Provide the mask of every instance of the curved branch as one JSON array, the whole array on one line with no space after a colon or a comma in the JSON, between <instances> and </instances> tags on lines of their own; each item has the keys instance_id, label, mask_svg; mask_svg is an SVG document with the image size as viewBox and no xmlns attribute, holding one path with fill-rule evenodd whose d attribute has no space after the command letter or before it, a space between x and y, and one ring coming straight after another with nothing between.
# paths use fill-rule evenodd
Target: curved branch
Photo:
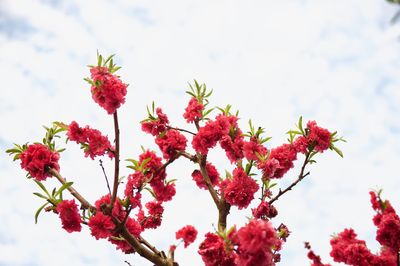
<instances>
[{"instance_id":1,"label":"curved branch","mask_svg":"<svg viewBox=\"0 0 400 266\"><path fill-rule=\"evenodd\" d=\"M88 209L92 211L94 211L96 208L93 206L81 195L71 186L70 185L67 189L81 204L84 209ZM48 171L51 175L55 177L59 180L61 184L65 184L67 181L61 176L59 172L52 168L51 167Z\"/></svg>"},{"instance_id":2,"label":"curved branch","mask_svg":"<svg viewBox=\"0 0 400 266\"><path fill-rule=\"evenodd\" d=\"M290 190L302 180L308 175L311 173L309 172L308 172L305 174L304 175L305 168L308 162L308 160L310 156L310 152L308 152L303 163L300 173L297 180L296 180L284 190L279 190L279 193L274 197L270 200L268 202L271 206L271 204L276 201L283 195Z\"/></svg>"}]
</instances>

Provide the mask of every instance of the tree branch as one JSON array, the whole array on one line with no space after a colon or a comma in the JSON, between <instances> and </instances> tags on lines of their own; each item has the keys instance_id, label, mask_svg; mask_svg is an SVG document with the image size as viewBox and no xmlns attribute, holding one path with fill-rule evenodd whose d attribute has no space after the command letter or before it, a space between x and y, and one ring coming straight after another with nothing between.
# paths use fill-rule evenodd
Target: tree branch
<instances>
[{"instance_id":1,"label":"tree branch","mask_svg":"<svg viewBox=\"0 0 400 266\"><path fill-rule=\"evenodd\" d=\"M188 130L175 127L167 126L166 127L167 129L171 129L183 132L188 133L192 135L196 135L197 134Z\"/></svg>"},{"instance_id":2,"label":"tree branch","mask_svg":"<svg viewBox=\"0 0 400 266\"><path fill-rule=\"evenodd\" d=\"M214 202L218 209L219 211L220 207L220 200L217 193L212 185L206 169L206 156L200 155L202 154L196 154L200 157L199 160L200 171L207 187Z\"/></svg>"},{"instance_id":3,"label":"tree branch","mask_svg":"<svg viewBox=\"0 0 400 266\"><path fill-rule=\"evenodd\" d=\"M310 156L310 152L309 151L306 155L305 159L302 166L301 171L299 175L297 180L296 180L290 185L285 189L282 191L283 190L279 190L279 193L267 203L271 204L276 201L283 195L290 190L302 180L308 175L311 173L309 172L308 171L305 175L304 172L305 168L308 162L308 160Z\"/></svg>"},{"instance_id":4,"label":"tree branch","mask_svg":"<svg viewBox=\"0 0 400 266\"><path fill-rule=\"evenodd\" d=\"M71 186L70 185L67 189L81 204L83 208L88 209L92 211L94 211L96 208L93 206L82 196ZM55 169L51 168L48 171L51 175L55 177L59 180L61 184L65 184L67 182Z\"/></svg>"},{"instance_id":5,"label":"tree branch","mask_svg":"<svg viewBox=\"0 0 400 266\"><path fill-rule=\"evenodd\" d=\"M114 177L113 190L111 198L111 207L113 207L116 199L118 190L119 182L119 169L120 145L119 140L120 142L120 134L118 122L118 117L117 112L116 110L113 116L114 121L115 141L115 159L114 157L115 162L114 173Z\"/></svg>"}]
</instances>

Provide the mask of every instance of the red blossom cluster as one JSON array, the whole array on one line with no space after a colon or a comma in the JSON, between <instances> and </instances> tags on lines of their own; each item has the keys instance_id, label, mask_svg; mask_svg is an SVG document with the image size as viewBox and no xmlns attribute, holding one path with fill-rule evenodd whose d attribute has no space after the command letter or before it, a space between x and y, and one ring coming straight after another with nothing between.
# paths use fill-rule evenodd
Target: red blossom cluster
<instances>
[{"instance_id":1,"label":"red blossom cluster","mask_svg":"<svg viewBox=\"0 0 400 266\"><path fill-rule=\"evenodd\" d=\"M214 165L208 162L206 164L206 168L205 168L210 181L213 187L219 184L220 175ZM192 176L193 180L195 181L197 186L202 189L207 189L207 186L203 177L201 173L201 171L196 169L196 170L193 171Z\"/></svg>"},{"instance_id":2,"label":"red blossom cluster","mask_svg":"<svg viewBox=\"0 0 400 266\"><path fill-rule=\"evenodd\" d=\"M111 73L110 72L108 67L97 66L90 69L92 81L91 91L93 100L103 108L107 111L108 114L114 114L117 109L125 102L125 98L127 91L127 86L129 85L123 83L119 78L119 77Z\"/></svg>"},{"instance_id":3,"label":"red blossom cluster","mask_svg":"<svg viewBox=\"0 0 400 266\"><path fill-rule=\"evenodd\" d=\"M221 191L224 196L225 200L232 205L236 206L240 209L247 208L248 206L254 198L254 194L258 191L259 187L255 180L250 177L246 174L242 168L236 168L233 172L232 180L228 178L221 182L220 187L221 187Z\"/></svg>"},{"instance_id":4,"label":"red blossom cluster","mask_svg":"<svg viewBox=\"0 0 400 266\"><path fill-rule=\"evenodd\" d=\"M167 115L163 113L162 108L157 108L156 111L157 117L152 116L154 115L149 114L149 118L142 121L141 123L143 131L152 135L155 136L155 142L158 146L163 155L163 158L167 159L172 159L176 156L179 151L185 151L187 143L186 137L178 131L174 129L170 129L168 125L169 121Z\"/></svg>"},{"instance_id":5,"label":"red blossom cluster","mask_svg":"<svg viewBox=\"0 0 400 266\"><path fill-rule=\"evenodd\" d=\"M194 226L188 225L187 225L176 232L176 239L182 239L184 243L184 244L185 249L187 247L196 240L197 234L198 233Z\"/></svg>"},{"instance_id":6,"label":"red blossom cluster","mask_svg":"<svg viewBox=\"0 0 400 266\"><path fill-rule=\"evenodd\" d=\"M147 119L142 121L141 124L142 131L143 131L150 134L154 136L157 136L162 133L165 132L169 123L168 117L163 112L161 108L156 108L156 112L157 118L152 115Z\"/></svg>"},{"instance_id":7,"label":"red blossom cluster","mask_svg":"<svg viewBox=\"0 0 400 266\"><path fill-rule=\"evenodd\" d=\"M195 151L203 155L207 154L209 149L215 147L216 144L221 140L223 136L229 135L230 130L232 126L237 126L237 118L234 116L228 116L221 114L216 117L214 121L210 120L202 127L200 127L198 133L194 136L192 141L192 145Z\"/></svg>"},{"instance_id":8,"label":"red blossom cluster","mask_svg":"<svg viewBox=\"0 0 400 266\"><path fill-rule=\"evenodd\" d=\"M322 263L321 258L321 257L314 252L311 248L310 244L307 241L305 244L305 248L309 250L308 254L307 252L307 256L312 262L313 263L309 266L331 266L330 264L326 264Z\"/></svg>"},{"instance_id":9,"label":"red blossom cluster","mask_svg":"<svg viewBox=\"0 0 400 266\"><path fill-rule=\"evenodd\" d=\"M273 205L271 205L266 201L262 201L258 206L257 208L253 208L252 211L254 218L266 220L270 219L276 216L278 213L276 209Z\"/></svg>"},{"instance_id":10,"label":"red blossom cluster","mask_svg":"<svg viewBox=\"0 0 400 266\"><path fill-rule=\"evenodd\" d=\"M336 262L342 262L348 265L359 266L397 266L398 260L398 254L400 251L400 219L391 205L389 201L381 201L379 194L370 191L372 207L377 213L373 219L374 223L377 227L377 232L376 239L382 246L379 254L377 255L372 253L368 248L365 241L357 239L357 236L353 229L346 229L331 240L332 250L330 254Z\"/></svg>"},{"instance_id":11,"label":"red blossom cluster","mask_svg":"<svg viewBox=\"0 0 400 266\"><path fill-rule=\"evenodd\" d=\"M187 141L186 137L180 133L176 130L168 130L163 134L159 135L155 140L156 143L160 149L165 159L170 159L174 158L179 151L183 151L186 149L186 145Z\"/></svg>"},{"instance_id":12,"label":"red blossom cluster","mask_svg":"<svg viewBox=\"0 0 400 266\"><path fill-rule=\"evenodd\" d=\"M192 97L189 102L188 105L185 109L183 116L186 120L188 123L192 123L202 118L202 112L204 109L204 105L198 101L199 100L193 97Z\"/></svg>"},{"instance_id":13,"label":"red blossom cluster","mask_svg":"<svg viewBox=\"0 0 400 266\"><path fill-rule=\"evenodd\" d=\"M44 180L52 175L48 171L50 168L59 171L60 167L58 161L60 157L58 152L51 151L49 148L42 144L32 144L28 146L26 150L21 153L19 158L21 162L21 168L25 170L34 178L38 181Z\"/></svg>"},{"instance_id":14,"label":"red blossom cluster","mask_svg":"<svg viewBox=\"0 0 400 266\"><path fill-rule=\"evenodd\" d=\"M85 126L84 128L80 127L76 121L72 121L68 127L67 135L70 140L82 145L83 150L84 148L85 157L89 156L92 160L97 156L101 156L107 154L110 158L114 158L114 148L111 144L107 137L108 136L103 136L99 130L90 128L89 126Z\"/></svg>"},{"instance_id":15,"label":"red blossom cluster","mask_svg":"<svg viewBox=\"0 0 400 266\"><path fill-rule=\"evenodd\" d=\"M107 213L108 207L111 203L111 199L109 193L99 199L95 203L96 211L94 215L89 218L88 225L91 231L92 236L93 236L97 239L106 238L112 243L119 249L128 254L134 252L133 248L124 240L119 240L119 235L114 231L115 225L118 221L121 222L125 220L126 227L129 233L135 236L139 236L143 230L143 229L139 222L133 218L128 216L126 211L119 200L116 200L112 209L111 215Z\"/></svg>"},{"instance_id":16,"label":"red blossom cluster","mask_svg":"<svg viewBox=\"0 0 400 266\"><path fill-rule=\"evenodd\" d=\"M298 152L305 153L309 150L315 149L317 151L321 153L329 148L331 143L332 138L331 133L327 130L318 126L315 121L309 121L305 130L305 136L298 137L294 143L295 147Z\"/></svg>"},{"instance_id":17,"label":"red blossom cluster","mask_svg":"<svg viewBox=\"0 0 400 266\"><path fill-rule=\"evenodd\" d=\"M199 252L206 266L217 266L221 265L232 266L236 265L245 266L251 266L255 265L260 266L273 266L280 259L276 252L281 249L282 241L279 237L276 231L270 223L264 220L253 219L240 229L231 231L225 240L222 236L208 232L205 236L205 240L200 245Z\"/></svg>"},{"instance_id":18,"label":"red blossom cluster","mask_svg":"<svg viewBox=\"0 0 400 266\"><path fill-rule=\"evenodd\" d=\"M58 213L62 223L62 228L63 228L68 232L70 233L75 232L80 232L81 230L81 217L79 213L78 205L75 202L75 200L64 200L58 204L57 205L56 210Z\"/></svg>"}]
</instances>

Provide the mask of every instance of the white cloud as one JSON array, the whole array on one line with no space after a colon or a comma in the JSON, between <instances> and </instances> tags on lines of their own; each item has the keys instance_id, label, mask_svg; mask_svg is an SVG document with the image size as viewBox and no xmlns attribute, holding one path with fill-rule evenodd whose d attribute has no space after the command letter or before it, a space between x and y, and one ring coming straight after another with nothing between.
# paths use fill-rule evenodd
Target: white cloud
<instances>
[{"instance_id":1,"label":"white cloud","mask_svg":"<svg viewBox=\"0 0 400 266\"><path fill-rule=\"evenodd\" d=\"M123 67L120 72L123 80L130 84L127 100L120 113L124 157L136 157L142 145L154 147L150 137L141 133L138 123L145 115L145 106L155 100L178 125L184 125L181 115L188 98L183 94L187 87L186 82L195 78L214 89L212 104L223 106L230 103L241 112L243 126L250 117L258 125L266 127L268 136L274 136L269 145L274 146L285 140L284 134L302 115L344 135L349 142L341 145L346 159L340 160L332 154L323 154L311 169L311 176L277 204L280 215L275 223L285 222L293 232L284 249L282 265L308 265L301 241L310 241L314 248L329 262L329 235L351 225L365 239L372 240L374 232L367 191L378 186L384 188L384 195L392 200L395 206L400 206L400 201L396 193L400 187L397 175L400 94L397 69L399 65L398 38L400 31L398 25L390 26L388 21L397 9L381 1L298 1L265 1L152 1L112 1L2 1L0 14L7 14L0 22L0 70L3 74L0 102L0 118L3 124L0 136L3 150L11 145L41 139L40 126L58 120L69 122L73 120L99 128L112 137L112 121L92 102L87 84L81 79L89 74L86 65L94 62L96 49L103 53L117 53L116 59ZM24 179L24 173L3 154L1 160L1 200L6 203L0 210L0 265L53 265L55 259L59 258L59 265L99 265L122 264L126 258L137 266L146 263L140 258L121 255L105 242L95 240L87 234L67 234L60 230L57 216L48 214L41 216L38 226L33 224L33 213L40 202L32 199L33 185ZM180 162L171 171L170 176L178 179L179 194L174 202L167 205L165 224L160 231L149 233L149 238L155 238L158 247L166 249L178 228L187 223L199 226L201 236L212 227L216 214L207 209L212 202L207 193L197 191L190 179L191 163ZM105 191L104 181L96 162L81 159L81 150L69 144L70 148L63 158L62 170L92 200ZM177 256L182 265L201 265L195 246L187 251L178 250ZM233 211L232 221L243 223L245 218ZM283 182L289 183L297 174L293 170ZM227 168L220 158L217 165L222 169ZM369 245L376 250L376 242Z\"/></svg>"}]
</instances>

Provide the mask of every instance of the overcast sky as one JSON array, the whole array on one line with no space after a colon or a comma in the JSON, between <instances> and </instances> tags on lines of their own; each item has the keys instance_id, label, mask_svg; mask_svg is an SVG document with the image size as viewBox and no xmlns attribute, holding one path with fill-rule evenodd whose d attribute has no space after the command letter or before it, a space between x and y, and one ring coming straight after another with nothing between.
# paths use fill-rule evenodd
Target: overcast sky
<instances>
[{"instance_id":1,"label":"overcast sky","mask_svg":"<svg viewBox=\"0 0 400 266\"><path fill-rule=\"evenodd\" d=\"M281 265L309 265L302 242L309 241L317 253L329 263L330 235L351 226L374 252L378 250L368 193L370 189L383 188L385 194L400 211L400 177L398 171L400 160L400 83L399 79L400 59L400 24L391 25L390 20L397 10L396 6L375 0L207 1L47 1L29 0L23 1L1 0L0 5L0 70L2 78L0 100L0 173L1 177L0 198L0 265L125 265L124 259L135 265L151 265L138 256L124 256L106 241L96 241L85 228L82 233L69 234L62 230L57 215L47 213L40 215L38 224L34 225L34 214L42 201L31 194L37 190L34 183L25 179L25 173L3 152L13 144L39 141L44 133L41 127L55 121L75 121L100 129L112 138L112 118L92 101L89 86L82 79L90 75L86 65L96 63L96 49L105 55L115 53L115 62L123 67L119 72L123 81L130 84L126 103L120 110L123 158L136 158L140 152L140 145L155 149L152 138L140 131L139 122L146 116L146 106L154 100L169 116L174 125L186 126L182 114L189 98L184 92L188 87L186 83L196 79L214 90L210 105L224 106L228 104L239 110L243 129L250 117L255 125L265 127L268 135L274 138L267 144L270 149L286 140L284 133L294 125L300 115L344 136L349 142L339 144L345 155L344 159L329 151L317 157L318 163L310 167L311 174L276 204L279 214L273 224L285 223L293 233L284 246ZM177 195L174 201L167 203L163 227L158 230L144 234L156 246L163 250L173 243L174 232L186 224L194 224L199 230L199 239L189 249L178 248L176 256L181 265L202 265L196 250L206 232L212 231L217 217L208 194L196 188L190 176L194 166L183 159L169 169L169 178L177 178ZM83 157L79 147L70 143L61 158L61 172L92 202L107 192L98 162ZM239 213L234 210L228 221L243 226L249 212ZM216 153L214 158L220 172L231 168L227 160ZM294 180L299 171L296 167L280 183L284 186ZM106 162L106 170L112 174L112 165ZM51 187L57 184L50 179L46 184ZM121 174L126 175L130 172L124 168Z\"/></svg>"}]
</instances>

